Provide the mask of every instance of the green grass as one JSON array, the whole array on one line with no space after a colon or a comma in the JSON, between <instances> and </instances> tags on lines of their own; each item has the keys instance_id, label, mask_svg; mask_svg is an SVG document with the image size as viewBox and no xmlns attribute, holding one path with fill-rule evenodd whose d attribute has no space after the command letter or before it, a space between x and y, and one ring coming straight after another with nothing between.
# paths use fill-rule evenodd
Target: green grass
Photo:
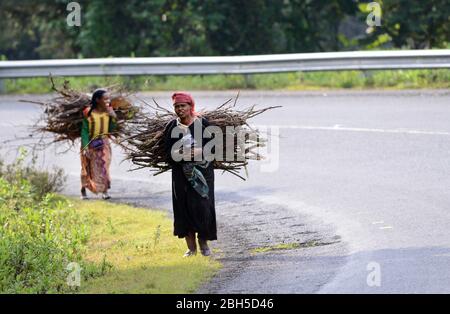
<instances>
[{"instance_id":1,"label":"green grass","mask_svg":"<svg viewBox=\"0 0 450 314\"><path fill-rule=\"evenodd\" d=\"M192 293L220 268L220 263L214 260L200 255L190 258L181 257L186 249L184 241L172 235L172 221L162 212L99 201L80 201L49 193L40 203L30 198L30 185L24 181L21 185L10 185L0 177L0 237L0 293L171 293ZM66 284L70 272L67 267L72 261L81 266L81 279L79 287L71 287Z\"/></svg>"},{"instance_id":2,"label":"green grass","mask_svg":"<svg viewBox=\"0 0 450 314\"><path fill-rule=\"evenodd\" d=\"M212 259L199 256L184 259L182 255L186 249L184 241L173 236L173 223L164 213L141 208L113 204L101 201L93 201L83 202L74 200L76 211L88 219L91 232L84 258L91 263L100 264L105 260L111 268L103 276L91 279L81 283L79 293L190 293L195 291L200 284L212 276L220 267L220 263Z\"/></svg>"},{"instance_id":3,"label":"green grass","mask_svg":"<svg viewBox=\"0 0 450 314\"><path fill-rule=\"evenodd\" d=\"M266 246L252 249L251 252L253 254L265 253L267 252L285 250L290 250L302 248L312 247L326 245L330 244L332 243L327 243L321 242L317 240L312 240L305 242L301 242L283 243L270 246Z\"/></svg>"},{"instance_id":4,"label":"green grass","mask_svg":"<svg viewBox=\"0 0 450 314\"><path fill-rule=\"evenodd\" d=\"M233 75L195 75L173 76L97 77L65 77L71 82L71 86L76 89L81 89L89 91L99 87L112 85L117 83L122 84L129 89L138 91L193 90L219 90L242 89L271 90L307 90L330 89L411 89L434 88L450 88L450 69L431 69L429 70L387 70L365 71L338 71L316 72L298 72L271 74ZM51 86L47 78L24 78L20 79L5 79L5 88L7 94L39 94L51 92ZM60 77L57 81L62 82Z\"/></svg>"}]
</instances>

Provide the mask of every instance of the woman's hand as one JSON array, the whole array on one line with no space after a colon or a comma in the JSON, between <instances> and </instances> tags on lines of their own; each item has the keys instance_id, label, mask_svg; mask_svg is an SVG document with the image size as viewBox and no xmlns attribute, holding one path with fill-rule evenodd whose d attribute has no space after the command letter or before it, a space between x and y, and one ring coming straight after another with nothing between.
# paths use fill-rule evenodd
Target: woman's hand
<instances>
[{"instance_id":1,"label":"woman's hand","mask_svg":"<svg viewBox=\"0 0 450 314\"><path fill-rule=\"evenodd\" d=\"M110 106L108 106L107 109L108 114L112 117L115 118L117 118L117 116L112 107Z\"/></svg>"}]
</instances>

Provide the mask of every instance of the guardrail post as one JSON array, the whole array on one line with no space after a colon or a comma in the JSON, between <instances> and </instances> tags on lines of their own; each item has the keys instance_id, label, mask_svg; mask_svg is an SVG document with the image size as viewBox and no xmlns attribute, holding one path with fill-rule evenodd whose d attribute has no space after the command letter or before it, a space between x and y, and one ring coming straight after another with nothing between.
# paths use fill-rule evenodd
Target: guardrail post
<instances>
[{"instance_id":1,"label":"guardrail post","mask_svg":"<svg viewBox=\"0 0 450 314\"><path fill-rule=\"evenodd\" d=\"M0 94L2 94L6 93L5 79L4 81L4 79L0 79Z\"/></svg>"},{"instance_id":2,"label":"guardrail post","mask_svg":"<svg viewBox=\"0 0 450 314\"><path fill-rule=\"evenodd\" d=\"M245 87L248 88L254 88L254 82L251 75L249 74L244 74Z\"/></svg>"},{"instance_id":3,"label":"guardrail post","mask_svg":"<svg viewBox=\"0 0 450 314\"><path fill-rule=\"evenodd\" d=\"M365 80L373 80L373 73L372 71L364 70L363 69L362 73L364 77Z\"/></svg>"}]
</instances>

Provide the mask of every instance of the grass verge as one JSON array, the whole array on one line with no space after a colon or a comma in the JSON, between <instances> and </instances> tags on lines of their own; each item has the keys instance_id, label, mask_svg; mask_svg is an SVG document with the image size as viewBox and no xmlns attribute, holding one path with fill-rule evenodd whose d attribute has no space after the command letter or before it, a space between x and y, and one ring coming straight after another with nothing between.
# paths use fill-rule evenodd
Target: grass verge
<instances>
[{"instance_id":1,"label":"grass verge","mask_svg":"<svg viewBox=\"0 0 450 314\"><path fill-rule=\"evenodd\" d=\"M190 293L195 291L200 284L212 276L221 267L218 261L200 256L185 259L181 256L185 250L185 242L172 235L172 221L162 212L99 201L91 201L85 202L73 200L76 209L82 216L87 217L91 230L84 259L95 264L104 264L110 269L102 276L82 282L79 292L84 293Z\"/></svg>"},{"instance_id":2,"label":"grass verge","mask_svg":"<svg viewBox=\"0 0 450 314\"><path fill-rule=\"evenodd\" d=\"M301 242L283 243L270 246L267 246L255 248L251 250L251 253L254 254L264 253L273 251L290 250L302 248L314 247L327 245L335 243L336 242L323 242L319 240L309 240L311 241Z\"/></svg>"},{"instance_id":3,"label":"grass verge","mask_svg":"<svg viewBox=\"0 0 450 314\"><path fill-rule=\"evenodd\" d=\"M119 83L131 90L141 91L190 90L219 90L242 89L265 90L306 90L329 89L393 89L450 88L450 69L431 69L427 70L384 70L362 71L299 72L268 74L236 75L213 75L147 76L121 77L117 76L103 77L65 77L71 82L71 86L76 89L93 90L99 87L108 86ZM39 94L51 92L51 85L47 78L22 78L18 79L5 79L5 93L14 94ZM58 79L62 83L62 77Z\"/></svg>"}]
</instances>

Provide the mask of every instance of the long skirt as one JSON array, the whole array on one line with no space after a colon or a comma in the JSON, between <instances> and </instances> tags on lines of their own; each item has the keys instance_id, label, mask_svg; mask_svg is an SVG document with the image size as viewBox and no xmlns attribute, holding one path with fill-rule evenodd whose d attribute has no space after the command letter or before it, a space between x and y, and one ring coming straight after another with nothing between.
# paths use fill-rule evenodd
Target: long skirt
<instances>
[{"instance_id":1,"label":"long skirt","mask_svg":"<svg viewBox=\"0 0 450 314\"><path fill-rule=\"evenodd\" d=\"M111 147L108 139L104 137L104 145L100 148L96 149L89 147L88 157L81 154L81 186L88 189L94 194L107 192L107 191L111 186L110 171L109 171L111 160Z\"/></svg>"},{"instance_id":2,"label":"long skirt","mask_svg":"<svg viewBox=\"0 0 450 314\"><path fill-rule=\"evenodd\" d=\"M209 189L209 198L202 198L193 188L186 178L180 165L176 165L172 167L172 199L174 218L174 235L180 238L187 236L190 232L194 232L198 233L198 238L204 240L217 240L216 215L215 210L214 187L214 172L213 165L211 164L207 169L199 169L206 179Z\"/></svg>"}]
</instances>

